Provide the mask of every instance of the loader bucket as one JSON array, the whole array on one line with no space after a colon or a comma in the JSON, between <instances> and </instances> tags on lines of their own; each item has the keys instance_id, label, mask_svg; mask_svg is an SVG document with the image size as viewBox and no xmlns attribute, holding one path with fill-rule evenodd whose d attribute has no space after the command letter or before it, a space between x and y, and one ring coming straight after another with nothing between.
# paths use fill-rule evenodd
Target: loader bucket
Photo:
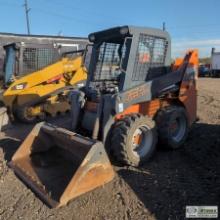
<instances>
[{"instance_id":1,"label":"loader bucket","mask_svg":"<svg viewBox=\"0 0 220 220\"><path fill-rule=\"evenodd\" d=\"M114 172L102 143L82 136L62 128L60 128L43 122L36 125L15 153L9 165L20 179L28 186L50 207L59 207L65 205L70 200L80 195L106 183L112 180L114 176Z\"/></svg>"}]
</instances>

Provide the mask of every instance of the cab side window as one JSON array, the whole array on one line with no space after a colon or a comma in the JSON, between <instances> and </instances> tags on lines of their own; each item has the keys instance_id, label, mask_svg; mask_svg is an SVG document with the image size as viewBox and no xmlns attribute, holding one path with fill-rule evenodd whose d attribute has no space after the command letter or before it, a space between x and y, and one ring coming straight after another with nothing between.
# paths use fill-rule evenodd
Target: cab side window
<instances>
[{"instance_id":1,"label":"cab side window","mask_svg":"<svg viewBox=\"0 0 220 220\"><path fill-rule=\"evenodd\" d=\"M167 50L167 42L165 39L147 35L145 34L140 34L136 56L134 70L132 77L132 80L138 81L142 81L151 79L152 78L157 77L163 74L164 70L166 50Z\"/></svg>"}]
</instances>

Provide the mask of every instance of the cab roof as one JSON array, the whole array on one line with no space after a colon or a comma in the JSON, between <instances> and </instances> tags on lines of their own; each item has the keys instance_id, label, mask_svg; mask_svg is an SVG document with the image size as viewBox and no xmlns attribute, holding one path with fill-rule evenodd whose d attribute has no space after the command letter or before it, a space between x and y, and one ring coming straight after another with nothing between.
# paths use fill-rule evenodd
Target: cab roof
<instances>
[{"instance_id":1,"label":"cab roof","mask_svg":"<svg viewBox=\"0 0 220 220\"><path fill-rule=\"evenodd\" d=\"M135 36L142 34L140 33L145 34L151 36L155 36L166 39L166 40L170 41L170 36L168 32L160 29L146 27L142 27L127 25L123 26L120 26L107 29L89 34L88 39L89 37L90 42L96 43L94 42L104 41L110 39L114 39Z\"/></svg>"}]
</instances>

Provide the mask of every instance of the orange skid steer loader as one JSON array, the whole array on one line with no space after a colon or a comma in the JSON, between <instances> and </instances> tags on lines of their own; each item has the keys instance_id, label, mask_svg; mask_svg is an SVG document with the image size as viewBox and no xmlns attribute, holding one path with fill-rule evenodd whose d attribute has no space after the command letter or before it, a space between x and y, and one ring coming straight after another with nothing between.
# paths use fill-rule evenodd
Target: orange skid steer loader
<instances>
[{"instance_id":1,"label":"orange skid steer loader","mask_svg":"<svg viewBox=\"0 0 220 220\"><path fill-rule=\"evenodd\" d=\"M13 157L10 165L18 176L42 199L48 204L53 207L65 205L71 199L106 183L112 180L114 176L114 172L106 152L122 164L138 166L147 161L154 153L157 143L163 147L168 147L174 149L178 148L185 142L190 127L196 119L196 79L198 64L198 55L197 50L190 50L182 60L171 67L170 37L168 33L158 29L123 26L89 34L89 38L93 45L87 82L85 87L72 91L70 95L72 132L46 123L38 123L22 144Z\"/></svg>"}]
</instances>

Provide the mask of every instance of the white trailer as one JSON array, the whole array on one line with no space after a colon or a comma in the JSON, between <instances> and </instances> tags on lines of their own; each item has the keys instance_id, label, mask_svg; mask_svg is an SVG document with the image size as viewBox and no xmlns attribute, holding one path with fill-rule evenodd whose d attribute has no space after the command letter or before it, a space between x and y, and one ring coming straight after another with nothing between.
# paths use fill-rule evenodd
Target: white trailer
<instances>
[{"instance_id":1,"label":"white trailer","mask_svg":"<svg viewBox=\"0 0 220 220\"><path fill-rule=\"evenodd\" d=\"M211 73L213 77L220 77L220 52L215 52L215 48L212 48L211 59Z\"/></svg>"}]
</instances>

